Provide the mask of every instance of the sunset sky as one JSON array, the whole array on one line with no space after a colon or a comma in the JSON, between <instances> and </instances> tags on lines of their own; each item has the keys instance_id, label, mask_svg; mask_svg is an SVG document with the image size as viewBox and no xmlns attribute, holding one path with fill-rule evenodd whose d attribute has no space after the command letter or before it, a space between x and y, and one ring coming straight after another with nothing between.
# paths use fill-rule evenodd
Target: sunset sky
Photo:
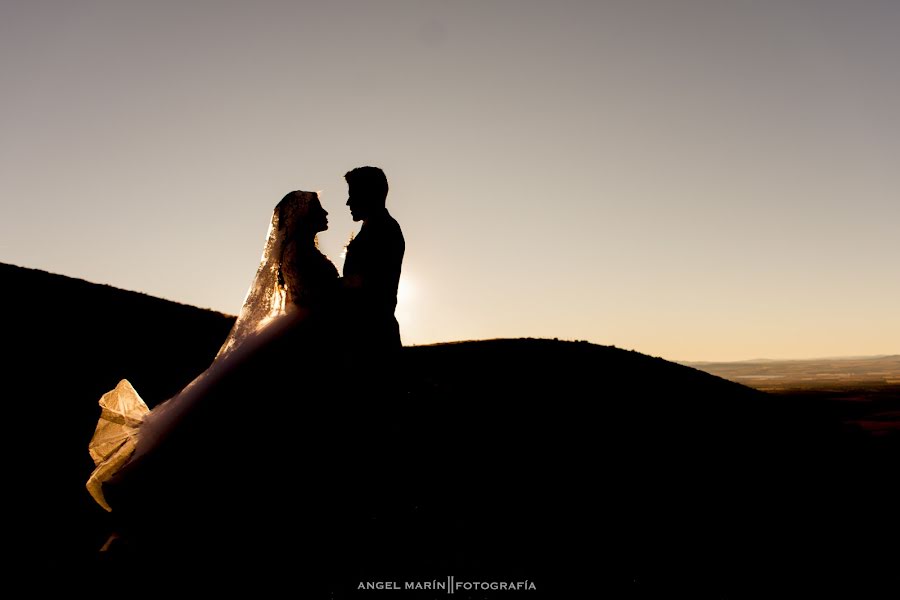
<instances>
[{"instance_id":1,"label":"sunset sky","mask_svg":"<svg viewBox=\"0 0 900 600\"><path fill-rule=\"evenodd\" d=\"M255 271L273 206L289 189L319 190L332 226L320 236L320 248L336 262L355 225L346 207L345 171L366 164L381 166L390 178L389 208L403 228L407 243L399 317L405 344L502 337L555 337L617 346L677 361L900 354L900 3L894 0L348 1L1 0L0 5L0 260L235 314Z\"/></svg>"}]
</instances>

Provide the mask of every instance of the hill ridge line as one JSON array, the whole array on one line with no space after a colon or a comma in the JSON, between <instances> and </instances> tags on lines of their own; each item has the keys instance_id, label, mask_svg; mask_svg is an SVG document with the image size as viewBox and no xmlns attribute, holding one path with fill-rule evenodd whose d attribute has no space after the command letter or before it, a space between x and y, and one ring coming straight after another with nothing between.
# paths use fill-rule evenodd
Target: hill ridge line
<instances>
[{"instance_id":1,"label":"hill ridge line","mask_svg":"<svg viewBox=\"0 0 900 600\"><path fill-rule=\"evenodd\" d=\"M105 283L100 283L77 277L70 276L39 269L12 264L10 263L0 262L0 271L5 269L22 271L42 276L55 278L102 288L106 288L118 292L144 297L184 307L216 314L225 317L234 318L234 315L206 307L202 307L170 299L139 291L126 289Z\"/></svg>"}]
</instances>

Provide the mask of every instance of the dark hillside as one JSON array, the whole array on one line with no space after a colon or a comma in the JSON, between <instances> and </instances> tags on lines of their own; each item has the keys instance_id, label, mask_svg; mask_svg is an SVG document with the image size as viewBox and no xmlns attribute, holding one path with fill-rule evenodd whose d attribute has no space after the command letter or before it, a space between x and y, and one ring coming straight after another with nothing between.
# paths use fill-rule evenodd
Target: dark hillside
<instances>
[{"instance_id":1,"label":"dark hillside","mask_svg":"<svg viewBox=\"0 0 900 600\"><path fill-rule=\"evenodd\" d=\"M86 449L99 416L98 399L124 377L131 381L150 407L177 392L208 365L230 329L233 317L107 286L0 263L0 312L4 317L2 342L7 351L3 371L3 399L8 411L4 422L11 429L9 459L16 493L12 499L17 533L6 541L26 561L39 556L49 564L63 564L99 547L106 535L103 528L108 518L85 493L84 483L93 466Z\"/></svg>"},{"instance_id":2,"label":"dark hillside","mask_svg":"<svg viewBox=\"0 0 900 600\"><path fill-rule=\"evenodd\" d=\"M898 533L893 513L899 499L892 485L897 453L818 410L814 396L789 402L659 358L583 342L519 339L464 342L405 348L397 393L381 397L347 397L339 380L314 414L323 424L305 429L339 483L332 495L345 512L322 513L312 520L331 533L323 539L344 561L332 570L305 572L305 582L320 577L339 597L353 594L358 579L444 579L447 575L536 581L541 592L527 597L579 597L578 592L625 587L633 597L667 597L678 591L717 598L846 584L858 593L894 573L896 552L880 544ZM92 465L86 449L99 413L97 399L127 377L151 407L176 392L210 363L233 321L231 317L101 285L1 264L4 344L12 353L3 372L12 503L9 548L18 558L45 571L82 570L80 575L93 578L98 549L115 525L115 519L95 505L83 487ZM152 555L149 562L166 563L166 556ZM317 481L299 479L313 491ZM304 548L304 538L287 545Z\"/></svg>"},{"instance_id":3,"label":"dark hillside","mask_svg":"<svg viewBox=\"0 0 900 600\"><path fill-rule=\"evenodd\" d=\"M790 402L669 362L630 351L584 343L528 339L472 342L407 349L407 364L419 394L443 409L441 415L449 424L445 445L462 444L451 432L466 431L465 452L446 457L447 469L476 473L473 465L500 460L487 471L511 476L508 504L532 511L534 503L522 503L520 493L542 498L535 504L553 512L542 519L568 533L558 542L554 572L565 572L563 565L585 561L596 585L605 588L624 575L635 584L633 591L653 597L677 591L724 596L797 586L803 590L846 584L860 593L887 580L894 568L879 540L897 527L889 524L897 497L892 480L896 450L837 420L811 397ZM465 489L455 501L465 505ZM591 551L574 545L578 537ZM513 454L518 460L501 462Z\"/></svg>"}]
</instances>

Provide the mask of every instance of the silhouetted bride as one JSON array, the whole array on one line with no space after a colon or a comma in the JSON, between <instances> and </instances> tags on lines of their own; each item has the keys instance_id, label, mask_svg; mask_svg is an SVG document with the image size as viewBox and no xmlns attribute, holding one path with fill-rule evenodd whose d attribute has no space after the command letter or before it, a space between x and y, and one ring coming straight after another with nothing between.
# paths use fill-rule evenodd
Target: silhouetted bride
<instances>
[{"instance_id":1,"label":"silhouetted bride","mask_svg":"<svg viewBox=\"0 0 900 600\"><path fill-rule=\"evenodd\" d=\"M327 229L327 214L315 193L296 191L285 196L275 207L259 267L235 324L210 367L175 396L150 411L126 379L100 399L102 413L89 449L96 466L86 486L98 503L120 517L120 527L172 543L171 536L177 536L177 546L202 540L206 548L227 539L233 547L266 530L266 519L279 519L278 527L285 527L284 516L310 503L294 496L296 481L322 481L315 476L324 428L317 396L331 381L330 369L335 360L337 334L338 274L334 265L317 248L316 233Z\"/></svg>"}]
</instances>

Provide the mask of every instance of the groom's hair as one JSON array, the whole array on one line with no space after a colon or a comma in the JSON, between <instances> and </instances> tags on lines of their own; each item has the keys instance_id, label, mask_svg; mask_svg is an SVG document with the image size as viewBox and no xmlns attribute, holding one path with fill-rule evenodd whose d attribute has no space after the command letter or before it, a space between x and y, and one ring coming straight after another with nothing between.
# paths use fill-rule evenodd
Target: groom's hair
<instances>
[{"instance_id":1,"label":"groom's hair","mask_svg":"<svg viewBox=\"0 0 900 600\"><path fill-rule=\"evenodd\" d=\"M366 195L378 199L384 204L388 193L388 184L387 179L384 173L380 168L369 166L362 166L354 169L346 173L344 177L348 184L361 191Z\"/></svg>"}]
</instances>

